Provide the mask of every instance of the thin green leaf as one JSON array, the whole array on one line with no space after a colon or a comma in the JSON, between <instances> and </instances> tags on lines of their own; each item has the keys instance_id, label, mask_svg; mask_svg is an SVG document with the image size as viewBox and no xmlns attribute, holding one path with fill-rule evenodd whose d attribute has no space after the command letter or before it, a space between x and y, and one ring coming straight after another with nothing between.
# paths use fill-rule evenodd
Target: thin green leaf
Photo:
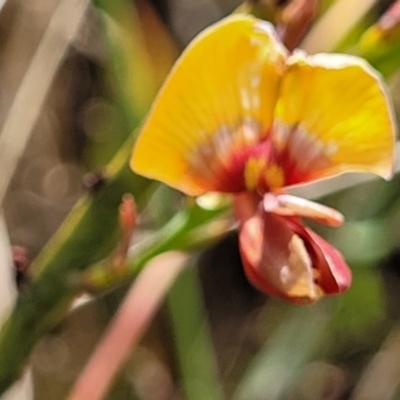
<instances>
[{"instance_id":1,"label":"thin green leaf","mask_svg":"<svg viewBox=\"0 0 400 400\"><path fill-rule=\"evenodd\" d=\"M174 338L183 388L185 400L202 400L206 399L221 400L224 398L218 376L217 367L207 323L207 319L202 302L199 286L197 280L197 273L195 269L187 268L179 278L170 292L168 296L167 302Z\"/></svg>"}]
</instances>

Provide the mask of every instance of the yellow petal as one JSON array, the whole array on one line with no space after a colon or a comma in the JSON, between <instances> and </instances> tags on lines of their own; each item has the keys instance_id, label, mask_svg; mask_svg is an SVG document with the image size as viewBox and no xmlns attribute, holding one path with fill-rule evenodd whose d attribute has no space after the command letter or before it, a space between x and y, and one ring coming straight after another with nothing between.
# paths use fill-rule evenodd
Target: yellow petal
<instances>
[{"instance_id":1,"label":"yellow petal","mask_svg":"<svg viewBox=\"0 0 400 400\"><path fill-rule=\"evenodd\" d=\"M391 176L393 165L395 129L391 107L383 82L376 72L365 61L353 56L330 54L320 54L306 57L303 53L296 53L288 59L288 70L283 81L280 97L277 107L274 131L278 148L286 149L287 183L292 184L329 176L348 171L372 172L386 178Z\"/></svg>"},{"instance_id":2,"label":"yellow petal","mask_svg":"<svg viewBox=\"0 0 400 400\"><path fill-rule=\"evenodd\" d=\"M138 139L131 162L131 166L135 172L161 181L190 195L197 195L210 191L230 191L237 183L228 171L232 151L256 142L263 136L267 135L272 122L273 112L276 102L280 78L283 72L286 51L275 37L271 25L246 15L237 15L227 18L204 31L193 41L182 55L171 72L159 94ZM225 185L230 179L233 186L229 188Z\"/></svg>"}]
</instances>

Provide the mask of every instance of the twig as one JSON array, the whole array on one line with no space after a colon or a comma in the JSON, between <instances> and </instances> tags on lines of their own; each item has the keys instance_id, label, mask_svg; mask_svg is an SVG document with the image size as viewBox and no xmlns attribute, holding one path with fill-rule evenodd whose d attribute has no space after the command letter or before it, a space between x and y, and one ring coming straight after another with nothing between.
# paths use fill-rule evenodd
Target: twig
<instances>
[{"instance_id":1,"label":"twig","mask_svg":"<svg viewBox=\"0 0 400 400\"><path fill-rule=\"evenodd\" d=\"M91 0L61 0L51 19L18 90L0 133L0 160L3 172L0 176L0 208L10 182L33 129L38 118L50 87L57 72L64 55L71 41L77 33Z\"/></svg>"},{"instance_id":2,"label":"twig","mask_svg":"<svg viewBox=\"0 0 400 400\"><path fill-rule=\"evenodd\" d=\"M129 354L129 350L138 342L159 307L169 288L179 273L185 266L188 256L183 253L175 252L168 252L152 260L138 277L132 286L127 296L110 326L69 396L69 400L100 400L106 394L112 380L119 368Z\"/></svg>"},{"instance_id":3,"label":"twig","mask_svg":"<svg viewBox=\"0 0 400 400\"><path fill-rule=\"evenodd\" d=\"M293 0L283 9L276 27L278 34L288 50L293 51L299 44L310 27L316 15L318 4L318 0Z\"/></svg>"}]
</instances>

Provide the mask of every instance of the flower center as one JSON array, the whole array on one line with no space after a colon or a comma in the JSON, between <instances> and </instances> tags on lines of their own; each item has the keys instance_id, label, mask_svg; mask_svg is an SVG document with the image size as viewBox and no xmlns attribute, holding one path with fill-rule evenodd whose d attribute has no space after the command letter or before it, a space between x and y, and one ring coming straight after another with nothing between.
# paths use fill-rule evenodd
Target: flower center
<instances>
[{"instance_id":1,"label":"flower center","mask_svg":"<svg viewBox=\"0 0 400 400\"><path fill-rule=\"evenodd\" d=\"M254 191L263 192L284 186L285 178L283 169L277 164L273 162L272 163L263 158L250 157L245 166L244 175L245 179L245 183L247 190Z\"/></svg>"},{"instance_id":2,"label":"flower center","mask_svg":"<svg viewBox=\"0 0 400 400\"><path fill-rule=\"evenodd\" d=\"M215 132L211 134L204 133L204 140L200 143L187 155L188 175L202 187L210 188L210 190L228 193L237 193L243 191L254 191L261 195L269 191L281 188L285 186L307 181L317 178L321 170L325 170L331 166L330 156L337 150L333 143L325 144L297 124L291 126L275 121L272 129L261 133L260 124L250 118L235 127L223 125Z\"/></svg>"}]
</instances>

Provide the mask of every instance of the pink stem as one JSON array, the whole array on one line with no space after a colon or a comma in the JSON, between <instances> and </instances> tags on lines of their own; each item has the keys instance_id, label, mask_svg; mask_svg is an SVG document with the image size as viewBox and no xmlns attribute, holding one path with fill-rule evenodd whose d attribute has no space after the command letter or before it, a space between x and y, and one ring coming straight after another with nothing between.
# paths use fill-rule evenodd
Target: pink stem
<instances>
[{"instance_id":1,"label":"pink stem","mask_svg":"<svg viewBox=\"0 0 400 400\"><path fill-rule=\"evenodd\" d=\"M112 380L121 365L125 360L134 346L136 345L163 301L164 297L177 276L185 266L188 256L178 252L168 252L153 259L137 277L125 299L96 349L70 393L69 400L100 400L105 396Z\"/></svg>"}]
</instances>

